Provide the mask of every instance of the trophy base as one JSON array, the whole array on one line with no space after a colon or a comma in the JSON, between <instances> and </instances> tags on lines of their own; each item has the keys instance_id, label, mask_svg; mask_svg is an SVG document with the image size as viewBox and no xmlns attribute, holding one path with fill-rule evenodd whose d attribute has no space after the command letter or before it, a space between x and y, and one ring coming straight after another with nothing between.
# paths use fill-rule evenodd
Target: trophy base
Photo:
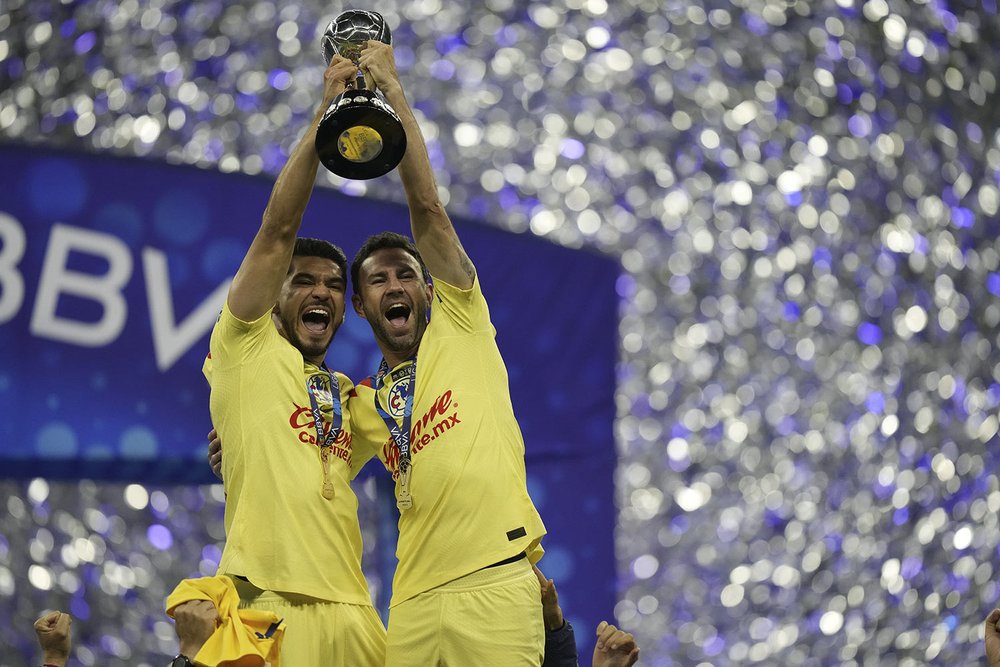
<instances>
[{"instance_id":1,"label":"trophy base","mask_svg":"<svg viewBox=\"0 0 1000 667\"><path fill-rule=\"evenodd\" d=\"M406 145L405 132L396 114L370 90L346 91L333 102L321 121L317 130L316 147L320 161L328 170L342 177L354 180L366 180L384 175L397 166L405 153Z\"/></svg>"}]
</instances>

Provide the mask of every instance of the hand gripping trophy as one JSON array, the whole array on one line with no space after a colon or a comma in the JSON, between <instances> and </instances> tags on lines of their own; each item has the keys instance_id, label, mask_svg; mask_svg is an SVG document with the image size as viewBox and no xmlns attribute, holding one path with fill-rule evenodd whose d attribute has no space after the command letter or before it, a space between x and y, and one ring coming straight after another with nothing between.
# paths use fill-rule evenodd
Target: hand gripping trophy
<instances>
[{"instance_id":1,"label":"hand gripping trophy","mask_svg":"<svg viewBox=\"0 0 1000 667\"><path fill-rule=\"evenodd\" d=\"M398 165L405 152L406 140L404 129L396 113L377 91L366 89L364 76L359 70L356 87L347 89L335 99L324 114L317 131L316 146L321 163L332 172L345 178L360 180L375 178L389 172ZM358 64L362 48L367 40L376 40L388 44L392 43L390 29L381 15L375 12L351 9L341 14L327 26L322 41L324 53L327 64L338 54Z\"/></svg>"}]
</instances>

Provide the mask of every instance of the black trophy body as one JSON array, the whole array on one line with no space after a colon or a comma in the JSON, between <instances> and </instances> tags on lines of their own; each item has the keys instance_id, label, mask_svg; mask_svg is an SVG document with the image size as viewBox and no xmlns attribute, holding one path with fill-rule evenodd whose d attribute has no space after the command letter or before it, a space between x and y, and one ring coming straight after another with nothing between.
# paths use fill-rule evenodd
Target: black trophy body
<instances>
[{"instance_id":1,"label":"black trophy body","mask_svg":"<svg viewBox=\"0 0 1000 667\"><path fill-rule=\"evenodd\" d=\"M371 179L385 174L397 166L405 153L406 143L405 132L397 114L378 92L364 88L364 77L359 75L356 89L346 90L334 100L325 113L317 129L316 148L321 163L332 172L342 177L357 180ZM337 53L351 60L357 65L361 50L367 40L376 40L391 44L391 33L382 16L375 12L352 10L343 13L331 22L324 33L322 44L327 64Z\"/></svg>"}]
</instances>

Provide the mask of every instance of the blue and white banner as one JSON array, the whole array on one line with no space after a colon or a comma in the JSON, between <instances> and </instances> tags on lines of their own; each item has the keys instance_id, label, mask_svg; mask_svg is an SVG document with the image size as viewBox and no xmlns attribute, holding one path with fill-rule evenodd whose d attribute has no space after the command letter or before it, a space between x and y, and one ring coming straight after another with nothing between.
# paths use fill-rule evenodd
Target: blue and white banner
<instances>
[{"instance_id":1,"label":"blue and white banner","mask_svg":"<svg viewBox=\"0 0 1000 667\"><path fill-rule=\"evenodd\" d=\"M204 483L214 481L205 461L209 390L201 372L209 335L233 275L257 229L272 186L270 179L227 174L137 159L58 152L31 146L0 146L0 174L4 174L0 205L0 475L7 477L88 478L153 483ZM609 618L613 583L614 368L617 356L617 264L603 256L558 247L542 240L457 220L462 241L477 267L508 369L514 406L525 438L530 490L550 531L546 573L561 582L560 594L572 598L575 580ZM402 206L316 189L301 234L334 240L351 255L370 234L388 229L408 233L408 214ZM331 365L357 380L375 372L380 357L367 323L350 311L327 357ZM589 615L591 605L577 599L576 611ZM366 470L382 473L376 460Z\"/></svg>"}]
</instances>

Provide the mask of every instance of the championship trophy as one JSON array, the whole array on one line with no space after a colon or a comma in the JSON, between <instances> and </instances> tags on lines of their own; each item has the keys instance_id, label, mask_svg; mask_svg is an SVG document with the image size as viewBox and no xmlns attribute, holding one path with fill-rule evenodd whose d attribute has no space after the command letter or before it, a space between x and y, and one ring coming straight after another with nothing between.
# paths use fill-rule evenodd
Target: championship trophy
<instances>
[{"instance_id":1,"label":"championship trophy","mask_svg":"<svg viewBox=\"0 0 1000 667\"><path fill-rule=\"evenodd\" d=\"M345 178L357 180L371 179L388 173L402 160L406 147L405 132L397 114L377 91L366 89L364 76L359 69L356 88L344 90L327 109L317 129L316 147L321 163L332 172ZM367 40L376 40L388 44L392 43L390 29L381 15L372 11L350 10L341 14L328 25L321 41L327 65L337 53L358 65L361 51Z\"/></svg>"}]
</instances>

